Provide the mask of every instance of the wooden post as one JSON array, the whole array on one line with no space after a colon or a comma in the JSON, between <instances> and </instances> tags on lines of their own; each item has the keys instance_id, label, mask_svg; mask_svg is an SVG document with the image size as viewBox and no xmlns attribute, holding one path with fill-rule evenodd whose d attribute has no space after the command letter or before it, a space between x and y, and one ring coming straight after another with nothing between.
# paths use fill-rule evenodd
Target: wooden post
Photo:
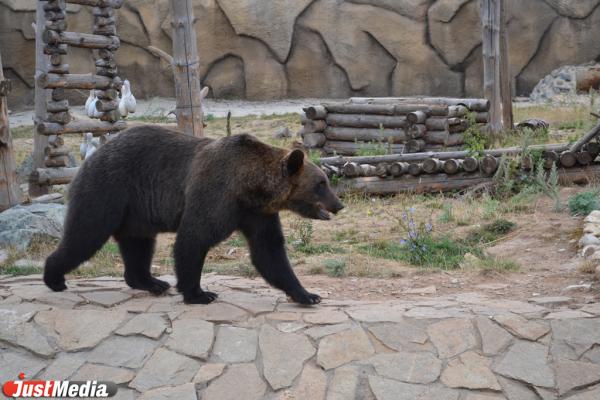
<instances>
[{"instance_id":1,"label":"wooden post","mask_svg":"<svg viewBox=\"0 0 600 400\"><path fill-rule=\"evenodd\" d=\"M207 88L201 91L199 72L199 60L197 52L196 34L193 28L194 17L193 17L192 0L170 0L171 9L173 36L173 64L176 98L176 112L179 129L186 134L199 137L203 136L203 122L202 99L206 94Z\"/></svg>"},{"instance_id":2,"label":"wooden post","mask_svg":"<svg viewBox=\"0 0 600 400\"><path fill-rule=\"evenodd\" d=\"M8 111L6 95L7 95L10 87L8 83L3 84L4 78L2 66L2 60L0 54L0 211L3 211L21 202L21 198L20 189L17 178L12 139L9 128Z\"/></svg>"},{"instance_id":3,"label":"wooden post","mask_svg":"<svg viewBox=\"0 0 600 400\"><path fill-rule=\"evenodd\" d=\"M43 7L46 2L38 0L36 10L36 31L35 29L36 45L35 88L35 112L34 121L36 125L46 117L48 92L40 83L39 78L47 73L48 69L48 56L44 54L44 43L42 39L45 23L45 17ZM37 134L36 128L34 134L33 163L33 170L45 167L45 156L44 151L48 144L48 137ZM48 186L41 186L30 180L28 191L31 198L37 197L48 193L49 189Z\"/></svg>"},{"instance_id":4,"label":"wooden post","mask_svg":"<svg viewBox=\"0 0 600 400\"><path fill-rule=\"evenodd\" d=\"M481 0L481 14L483 37L482 47L484 70L484 96L491 102L489 127L492 133L499 133L507 129L512 129L513 123L511 85L511 79L509 67L508 52L506 5L506 0Z\"/></svg>"}]
</instances>

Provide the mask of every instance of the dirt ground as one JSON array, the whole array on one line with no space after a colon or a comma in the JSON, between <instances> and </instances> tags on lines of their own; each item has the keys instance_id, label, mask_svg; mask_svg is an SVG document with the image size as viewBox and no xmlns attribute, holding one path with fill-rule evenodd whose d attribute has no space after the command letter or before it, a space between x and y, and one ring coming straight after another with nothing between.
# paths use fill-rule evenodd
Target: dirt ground
<instances>
[{"instance_id":1,"label":"dirt ground","mask_svg":"<svg viewBox=\"0 0 600 400\"><path fill-rule=\"evenodd\" d=\"M584 272L582 261L577 254L577 243L582 233L582 218L571 216L567 210L556 212L552 201L539 192L516 200L497 201L487 195L451 194L422 195L408 194L385 198L356 195L344 197L346 208L331 221L315 221L311 224L310 251L299 251L295 244L309 226L302 220L288 213L281 213L288 244L288 251L295 270L306 287L315 289L325 297L345 299L370 299L413 298L420 295L484 292L492 297L526 300L533 297L562 295L572 297L575 303L585 303L600 300L600 285L593 283L592 275ZM415 218L434 224L434 233L454 238L463 238L475 229L501 218L517 224L513 231L484 246L482 250L497 261L498 267L491 265L481 268L465 262L455 269L441 269L416 267L406 262L371 255L364 251L364 245L382 243L399 243L404 234L399 228L398 217L410 207L415 208ZM516 108L517 120L527 117L547 118L553 127L545 140L553 142L581 134L589 121L581 121L588 113L580 107L575 111L566 107L553 108L538 106L527 109ZM298 114L275 116L245 116L232 118L232 133L251 133L272 144L288 148L296 138L274 139L274 133L286 128L293 134L301 128ZM235 235L211 251L207 259L206 272L211 273L255 276L243 239ZM122 268L115 243L105 247L82 271L91 275L122 275ZM173 263L171 255L175 235L160 235L152 271L157 274L172 273ZM17 162L21 163L30 152L33 144L31 126L13 129ZM220 137L225 134L225 118L208 120L207 136ZM574 193L590 189L583 187L564 187L559 191L564 205ZM139 118L131 123L167 123L168 119L161 117ZM70 136L66 141L78 159L79 136ZM47 247L25 257L43 258L52 248ZM592 287L566 288L592 282ZM503 268L508 263L516 268Z\"/></svg>"}]
</instances>

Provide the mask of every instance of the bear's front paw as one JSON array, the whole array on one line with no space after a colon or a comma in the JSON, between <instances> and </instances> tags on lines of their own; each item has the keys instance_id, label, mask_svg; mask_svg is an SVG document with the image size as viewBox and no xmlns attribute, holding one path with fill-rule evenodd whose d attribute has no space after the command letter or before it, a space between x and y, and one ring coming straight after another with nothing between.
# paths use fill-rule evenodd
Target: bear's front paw
<instances>
[{"instance_id":1,"label":"bear's front paw","mask_svg":"<svg viewBox=\"0 0 600 400\"><path fill-rule=\"evenodd\" d=\"M321 302L321 298L319 295L311 293L305 290L300 291L302 292L298 292L291 294L291 297L294 302L304 305L313 305L317 304Z\"/></svg>"},{"instance_id":2,"label":"bear's front paw","mask_svg":"<svg viewBox=\"0 0 600 400\"><path fill-rule=\"evenodd\" d=\"M185 304L208 304L214 301L218 296L215 292L205 291L199 288L194 290L186 293L185 291L183 294Z\"/></svg>"},{"instance_id":3,"label":"bear's front paw","mask_svg":"<svg viewBox=\"0 0 600 400\"><path fill-rule=\"evenodd\" d=\"M56 292L60 292L66 290L67 288L64 277L58 278L53 277L46 274L44 276L44 281L47 286L52 290Z\"/></svg>"}]
</instances>

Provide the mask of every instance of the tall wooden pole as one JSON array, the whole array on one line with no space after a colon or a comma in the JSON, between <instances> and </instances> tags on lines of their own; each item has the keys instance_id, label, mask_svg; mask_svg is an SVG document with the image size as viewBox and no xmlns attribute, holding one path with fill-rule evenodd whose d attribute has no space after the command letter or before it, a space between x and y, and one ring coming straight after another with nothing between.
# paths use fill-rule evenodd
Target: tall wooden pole
<instances>
[{"instance_id":1,"label":"tall wooden pole","mask_svg":"<svg viewBox=\"0 0 600 400\"><path fill-rule=\"evenodd\" d=\"M46 21L43 7L46 1L38 1L36 11L36 29L35 33L36 41L35 89L35 112L34 121L37 128L37 124L46 117L47 108L48 90L44 89L40 82L40 77L47 73L48 69L48 57L44 53L44 43L42 37ZM35 128L34 138L33 161L33 172L38 168L44 168L44 151L48 144L48 137L38 134ZM41 186L30 180L29 187L29 195L31 198L40 196L48 193L49 186Z\"/></svg>"},{"instance_id":2,"label":"tall wooden pole","mask_svg":"<svg viewBox=\"0 0 600 400\"><path fill-rule=\"evenodd\" d=\"M173 65L175 85L178 128L184 133L199 137L203 136L203 119L202 100L207 90L201 91L199 72L199 60L197 51L196 36L193 26L194 18L191 0L171 0L171 9L173 36Z\"/></svg>"},{"instance_id":3,"label":"tall wooden pole","mask_svg":"<svg viewBox=\"0 0 600 400\"><path fill-rule=\"evenodd\" d=\"M481 16L483 32L483 42L484 86L484 96L491 102L489 127L493 133L499 133L507 129L512 129L513 125L511 81L508 52L508 42L506 26L506 0L481 0Z\"/></svg>"},{"instance_id":4,"label":"tall wooden pole","mask_svg":"<svg viewBox=\"0 0 600 400\"><path fill-rule=\"evenodd\" d=\"M0 212L20 203L21 199L20 189L17 178L12 139L9 126L7 100L6 97L11 86L4 79L1 55L0 56Z\"/></svg>"}]
</instances>

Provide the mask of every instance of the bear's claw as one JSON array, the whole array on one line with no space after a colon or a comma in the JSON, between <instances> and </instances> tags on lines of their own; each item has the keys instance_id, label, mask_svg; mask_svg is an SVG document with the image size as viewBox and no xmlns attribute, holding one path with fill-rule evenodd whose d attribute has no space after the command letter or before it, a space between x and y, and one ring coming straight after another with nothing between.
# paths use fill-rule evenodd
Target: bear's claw
<instances>
[{"instance_id":1,"label":"bear's claw","mask_svg":"<svg viewBox=\"0 0 600 400\"><path fill-rule=\"evenodd\" d=\"M313 305L318 304L321 302L321 298L319 295L315 294L305 291L304 291L300 293L296 293L291 296L293 301L303 305Z\"/></svg>"},{"instance_id":2,"label":"bear's claw","mask_svg":"<svg viewBox=\"0 0 600 400\"><path fill-rule=\"evenodd\" d=\"M157 279L151 276L148 280L140 281L133 281L129 279L125 279L127 283L132 289L145 290L155 295L160 295L170 288L170 284L164 281Z\"/></svg>"}]
</instances>

